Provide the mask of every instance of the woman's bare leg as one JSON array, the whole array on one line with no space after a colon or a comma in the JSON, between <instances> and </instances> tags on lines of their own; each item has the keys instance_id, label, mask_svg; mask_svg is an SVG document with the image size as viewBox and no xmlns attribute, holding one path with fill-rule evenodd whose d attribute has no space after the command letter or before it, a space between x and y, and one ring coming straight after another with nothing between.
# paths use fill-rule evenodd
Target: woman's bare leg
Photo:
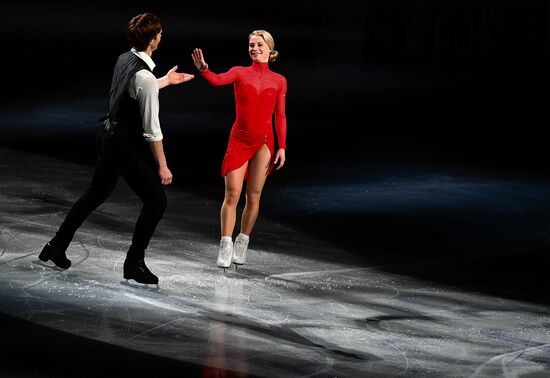
<instances>
[{"instance_id":1,"label":"woman's bare leg","mask_svg":"<svg viewBox=\"0 0 550 378\"><path fill-rule=\"evenodd\" d=\"M260 197L266 180L270 162L271 162L271 153L268 147L265 144L250 160L248 164L248 175L246 187L246 203L241 220L241 234L250 235L257 219L259 211L259 207Z\"/></svg>"},{"instance_id":2,"label":"woman's bare leg","mask_svg":"<svg viewBox=\"0 0 550 378\"><path fill-rule=\"evenodd\" d=\"M232 237L233 232L236 220L236 210L241 193L243 185L244 176L248 165L248 161L245 164L236 170L229 172L225 177L225 195L220 214L221 224L221 236L227 236Z\"/></svg>"}]
</instances>

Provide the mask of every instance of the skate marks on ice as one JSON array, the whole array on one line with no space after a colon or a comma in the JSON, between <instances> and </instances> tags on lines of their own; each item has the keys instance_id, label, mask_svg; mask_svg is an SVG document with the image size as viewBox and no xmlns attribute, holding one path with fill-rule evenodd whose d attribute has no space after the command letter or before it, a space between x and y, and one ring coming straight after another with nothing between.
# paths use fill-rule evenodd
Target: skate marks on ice
<instances>
[{"instance_id":1,"label":"skate marks on ice","mask_svg":"<svg viewBox=\"0 0 550 378\"><path fill-rule=\"evenodd\" d=\"M258 235L265 241L251 247L247 265L224 273L215 266L217 243L212 236L218 231L211 224L217 215L219 203L169 188L170 201L176 205L166 215L147 252L146 263L161 280L157 288L145 288L122 281L122 267L132 229L127 219L135 219L139 210L136 200L122 185L107 205L82 226L67 252L74 265L65 271L38 261L38 253L52 235L71 203L86 184L88 172L84 169L39 157L38 167L51 166L47 177L41 172L13 172L23 177L25 185L9 176L9 166L1 172L0 215L0 312L69 333L152 354L245 374L261 376L444 376L453 377L499 375L510 376L549 371L550 310L548 306L506 299L445 286L360 265L347 252L293 229L263 219ZM75 181L63 184L61 180L52 184L48 176L62 177L67 168L76 175ZM266 241L285 239L284 248ZM312 258L306 253L294 253L312 248Z\"/></svg>"},{"instance_id":2,"label":"skate marks on ice","mask_svg":"<svg viewBox=\"0 0 550 378\"><path fill-rule=\"evenodd\" d=\"M547 346L550 340L548 311L546 307L460 291L377 271L373 268L354 268L290 257L282 264L276 253L251 249L250 265L224 274L215 265L215 252L208 241L195 240L193 245L204 253L185 254L185 247L169 255L155 248L151 250L148 263L161 280L157 290L121 285L122 249L115 239L91 238L70 248L74 261L86 261L65 271L37 264L37 254L29 253L26 244L35 244L35 250L43 244L45 238L27 234L4 243L8 246L0 259L0 274L6 278L0 286L4 312L53 328L155 354L230 370L259 375L281 374L291 376L325 374L359 376L368 373L375 375L414 376L418 374L439 374L449 376L483 376L488 372L540 372L548 369Z\"/></svg>"}]
</instances>

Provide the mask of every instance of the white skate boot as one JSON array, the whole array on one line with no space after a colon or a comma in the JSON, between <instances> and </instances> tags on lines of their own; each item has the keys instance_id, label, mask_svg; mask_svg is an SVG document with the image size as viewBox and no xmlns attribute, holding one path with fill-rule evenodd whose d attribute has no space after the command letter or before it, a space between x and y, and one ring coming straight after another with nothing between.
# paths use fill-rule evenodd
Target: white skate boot
<instances>
[{"instance_id":1,"label":"white skate boot","mask_svg":"<svg viewBox=\"0 0 550 378\"><path fill-rule=\"evenodd\" d=\"M218 258L217 259L217 266L221 268L228 268L231 264L233 253L233 243L231 240L223 239L220 242Z\"/></svg>"},{"instance_id":2,"label":"white skate boot","mask_svg":"<svg viewBox=\"0 0 550 378\"><path fill-rule=\"evenodd\" d=\"M248 245L249 243L249 237L243 234L239 234L235 240L234 247L234 252L233 256L232 261L235 265L241 265L245 264Z\"/></svg>"}]
</instances>

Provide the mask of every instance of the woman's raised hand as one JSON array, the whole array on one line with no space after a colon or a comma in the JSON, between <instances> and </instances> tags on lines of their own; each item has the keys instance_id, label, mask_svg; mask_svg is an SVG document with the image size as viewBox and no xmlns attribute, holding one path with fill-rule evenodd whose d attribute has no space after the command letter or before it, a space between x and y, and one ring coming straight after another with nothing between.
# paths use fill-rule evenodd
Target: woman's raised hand
<instances>
[{"instance_id":1,"label":"woman's raised hand","mask_svg":"<svg viewBox=\"0 0 550 378\"><path fill-rule=\"evenodd\" d=\"M195 48L192 54L192 56L193 62L196 68L201 72L206 71L204 70L208 69L208 64L205 62L203 54L201 49L197 48Z\"/></svg>"}]
</instances>

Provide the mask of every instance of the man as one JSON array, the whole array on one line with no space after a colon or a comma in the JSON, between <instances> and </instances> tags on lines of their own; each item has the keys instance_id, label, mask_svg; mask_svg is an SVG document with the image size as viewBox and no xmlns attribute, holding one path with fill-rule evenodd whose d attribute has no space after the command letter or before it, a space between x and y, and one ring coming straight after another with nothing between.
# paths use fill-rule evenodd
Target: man
<instances>
[{"instance_id":1,"label":"man","mask_svg":"<svg viewBox=\"0 0 550 378\"><path fill-rule=\"evenodd\" d=\"M145 252L154 231L166 208L166 197L163 186L171 183L172 175L168 167L163 148L163 137L160 127L158 90L172 84L179 84L190 80L195 76L176 72L177 66L173 67L164 77L157 79L152 72L155 64L151 58L152 54L158 47L162 34L162 27L159 17L150 13L143 13L132 18L128 25L128 37L133 49L120 55L114 68L110 93L110 107L108 115L104 119L104 127L99 130L96 143L97 161L91 184L85 193L73 206L54 237L45 245L39 256L40 260L45 261L51 260L58 268L67 269L72 265L65 253L76 231L90 214L110 196L116 185L119 175L123 177L130 187L142 201L143 205L135 226L131 244L127 253L123 271L124 278L147 284L158 284L158 278L149 270L144 261Z\"/></svg>"}]
</instances>

